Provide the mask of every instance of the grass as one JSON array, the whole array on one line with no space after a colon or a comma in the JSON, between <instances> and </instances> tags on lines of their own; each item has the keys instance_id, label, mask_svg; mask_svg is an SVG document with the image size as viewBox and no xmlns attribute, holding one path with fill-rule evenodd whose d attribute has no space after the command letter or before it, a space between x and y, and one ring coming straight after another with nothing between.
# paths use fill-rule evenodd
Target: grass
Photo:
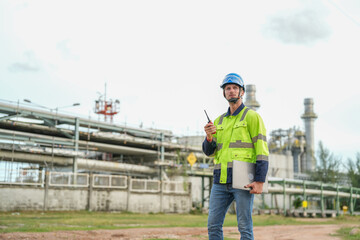
<instances>
[{"instance_id":1,"label":"grass","mask_svg":"<svg viewBox=\"0 0 360 240\"><path fill-rule=\"evenodd\" d=\"M98 212L91 212L82 211L78 212L30 212L8 213L0 213L0 232L46 232L60 230L85 230L108 229L139 228L172 227L178 226L179 227L201 227L206 226L206 215L174 214L145 214Z\"/></svg>"},{"instance_id":2,"label":"grass","mask_svg":"<svg viewBox=\"0 0 360 240\"><path fill-rule=\"evenodd\" d=\"M207 223L207 215L203 214L196 215L190 214L147 214L125 213L97 212L77 211L75 212L2 212L0 214L0 233L13 232L46 232L62 230L88 230L111 229L138 228L153 228L176 227L206 227ZM283 225L321 224L354 224L360 226L360 217L351 216L322 219L318 219L315 221L306 221L302 218L293 218L274 215L253 216L254 226ZM229 227L237 227L236 215L226 215L224 226ZM339 232L339 236L346 233L347 229L344 228L343 232ZM358 238L346 238L349 239L360 239Z\"/></svg>"},{"instance_id":3,"label":"grass","mask_svg":"<svg viewBox=\"0 0 360 240\"><path fill-rule=\"evenodd\" d=\"M341 237L341 239L346 240L359 240L360 238L360 232L354 235L350 235L350 231L354 228L350 227L344 227L337 231L336 237L337 236Z\"/></svg>"}]
</instances>

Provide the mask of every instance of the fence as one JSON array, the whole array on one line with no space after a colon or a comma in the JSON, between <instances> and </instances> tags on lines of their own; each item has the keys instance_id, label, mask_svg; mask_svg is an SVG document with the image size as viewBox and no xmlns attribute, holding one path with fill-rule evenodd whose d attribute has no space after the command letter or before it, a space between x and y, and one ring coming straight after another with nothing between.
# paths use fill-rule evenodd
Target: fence
<instances>
[{"instance_id":1,"label":"fence","mask_svg":"<svg viewBox=\"0 0 360 240\"><path fill-rule=\"evenodd\" d=\"M128 184L127 183L127 177L125 176L109 175L105 175L95 174L94 176L93 174L93 179L92 183L93 187L103 187L119 189L126 189Z\"/></svg>"},{"instance_id":2,"label":"fence","mask_svg":"<svg viewBox=\"0 0 360 240\"><path fill-rule=\"evenodd\" d=\"M8 170L6 171L0 170L0 184L6 184L25 185L43 185L44 182L43 171L39 170L25 169L20 169L16 170Z\"/></svg>"},{"instance_id":3,"label":"fence","mask_svg":"<svg viewBox=\"0 0 360 240\"><path fill-rule=\"evenodd\" d=\"M92 179L92 187L97 188L126 189L129 187L129 190L133 192L140 192L157 193L162 192L166 193L183 194L189 193L189 189L190 183L178 181L163 181L147 179L134 179L128 176L116 175L95 174L91 175L86 173L58 172L49 172L49 186L60 187L89 187L90 183L90 176ZM7 171L7 174L0 175L0 184L7 185L15 184L20 185L35 185L44 186L45 178L44 171L38 170L14 170L12 171ZM129 180L131 184L128 184Z\"/></svg>"},{"instance_id":4,"label":"fence","mask_svg":"<svg viewBox=\"0 0 360 240\"><path fill-rule=\"evenodd\" d=\"M136 192L153 192L155 193L160 192L160 188L161 182L157 180L136 179L135 179L131 179L130 182L130 190Z\"/></svg>"},{"instance_id":5,"label":"fence","mask_svg":"<svg viewBox=\"0 0 360 240\"><path fill-rule=\"evenodd\" d=\"M49 186L65 186L70 187L68 186L77 187L88 187L89 185L89 175L87 174L76 173L64 172L50 172L49 177Z\"/></svg>"}]
</instances>

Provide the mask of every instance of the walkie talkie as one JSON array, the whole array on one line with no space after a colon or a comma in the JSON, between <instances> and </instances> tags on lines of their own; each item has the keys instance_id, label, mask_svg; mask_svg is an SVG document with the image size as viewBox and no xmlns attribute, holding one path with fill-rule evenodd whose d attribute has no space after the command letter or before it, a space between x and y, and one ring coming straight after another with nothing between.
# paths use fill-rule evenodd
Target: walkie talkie
<instances>
[{"instance_id":1,"label":"walkie talkie","mask_svg":"<svg viewBox=\"0 0 360 240\"><path fill-rule=\"evenodd\" d=\"M208 123L212 123L212 122L209 117L205 109L204 111L208 120ZM211 134L215 134L217 132L215 131L215 132Z\"/></svg>"}]
</instances>

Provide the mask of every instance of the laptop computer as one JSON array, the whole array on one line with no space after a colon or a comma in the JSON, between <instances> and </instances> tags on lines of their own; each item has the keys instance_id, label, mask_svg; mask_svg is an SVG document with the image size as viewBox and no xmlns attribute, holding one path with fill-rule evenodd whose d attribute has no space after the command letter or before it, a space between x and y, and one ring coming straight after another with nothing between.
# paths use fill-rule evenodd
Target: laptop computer
<instances>
[{"instance_id":1,"label":"laptop computer","mask_svg":"<svg viewBox=\"0 0 360 240\"><path fill-rule=\"evenodd\" d=\"M241 161L233 160L232 173L232 178L233 176L232 183L232 187L238 189L249 190L250 192L250 188L245 188L244 186L248 185L254 181L255 173L255 164L253 163L245 162ZM268 193L268 180L266 175L266 179L263 185L263 193Z\"/></svg>"}]
</instances>

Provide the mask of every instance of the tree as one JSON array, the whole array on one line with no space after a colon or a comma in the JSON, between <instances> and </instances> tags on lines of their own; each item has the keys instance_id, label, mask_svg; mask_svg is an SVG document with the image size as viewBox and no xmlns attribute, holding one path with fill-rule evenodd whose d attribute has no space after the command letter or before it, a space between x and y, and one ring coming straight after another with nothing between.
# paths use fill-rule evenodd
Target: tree
<instances>
[{"instance_id":1,"label":"tree","mask_svg":"<svg viewBox=\"0 0 360 240\"><path fill-rule=\"evenodd\" d=\"M337 183L339 180L340 175L341 177L340 171L340 167L341 159L334 157L334 156L329 150L324 147L321 141L319 143L318 159L316 160L317 164L315 171L310 173L311 179L311 180L316 181L320 181L324 183Z\"/></svg>"},{"instance_id":2,"label":"tree","mask_svg":"<svg viewBox=\"0 0 360 240\"><path fill-rule=\"evenodd\" d=\"M360 188L360 153L358 152L356 156L356 160L354 161L351 160L353 159L348 159L348 163L347 167L348 173L348 177L350 181L352 186L355 187Z\"/></svg>"}]
</instances>

